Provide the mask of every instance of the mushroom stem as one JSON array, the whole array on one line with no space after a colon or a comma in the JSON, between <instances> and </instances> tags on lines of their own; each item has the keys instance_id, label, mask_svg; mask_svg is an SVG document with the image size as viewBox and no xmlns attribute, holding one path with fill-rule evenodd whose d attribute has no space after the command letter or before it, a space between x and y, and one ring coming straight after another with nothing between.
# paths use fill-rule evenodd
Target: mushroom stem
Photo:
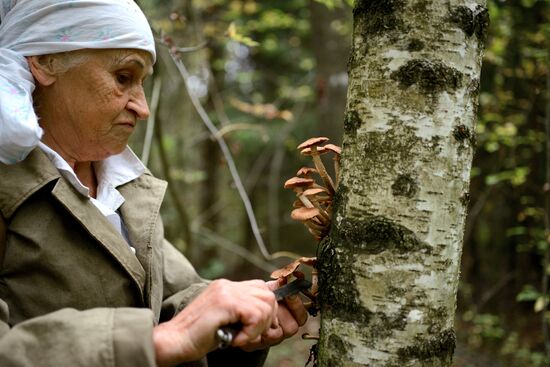
<instances>
[{"instance_id":1,"label":"mushroom stem","mask_svg":"<svg viewBox=\"0 0 550 367\"><path fill-rule=\"evenodd\" d=\"M305 207L310 208L316 207L305 195L301 195L302 191L298 192L297 193L298 199L303 203ZM319 207L318 209L320 209Z\"/></svg>"},{"instance_id":2,"label":"mushroom stem","mask_svg":"<svg viewBox=\"0 0 550 367\"><path fill-rule=\"evenodd\" d=\"M314 201L311 201L315 208L316 206L317 210L318 208L321 215L321 221L326 224L330 223L330 217L328 214L321 206L316 200L312 200Z\"/></svg>"},{"instance_id":3,"label":"mushroom stem","mask_svg":"<svg viewBox=\"0 0 550 367\"><path fill-rule=\"evenodd\" d=\"M317 150L317 148L315 145L311 147L311 155L314 162L315 166L325 185L331 194L335 194L334 182L333 184L332 180L328 174L324 165Z\"/></svg>"},{"instance_id":4,"label":"mushroom stem","mask_svg":"<svg viewBox=\"0 0 550 367\"><path fill-rule=\"evenodd\" d=\"M312 285L310 290L312 294L312 295L317 296L318 290L318 272L317 268L313 267L311 275L312 279Z\"/></svg>"},{"instance_id":5,"label":"mushroom stem","mask_svg":"<svg viewBox=\"0 0 550 367\"><path fill-rule=\"evenodd\" d=\"M338 156L334 156L333 161L334 161L335 177L335 191L338 187L340 178L339 175L340 166L339 162L339 158Z\"/></svg>"},{"instance_id":6,"label":"mushroom stem","mask_svg":"<svg viewBox=\"0 0 550 367\"><path fill-rule=\"evenodd\" d=\"M302 335L302 339L305 340L319 340L319 336L312 335L308 333L305 333Z\"/></svg>"},{"instance_id":7,"label":"mushroom stem","mask_svg":"<svg viewBox=\"0 0 550 367\"><path fill-rule=\"evenodd\" d=\"M303 223L308 227L316 231L323 231L325 228L325 226L316 222L312 220L308 220Z\"/></svg>"},{"instance_id":8,"label":"mushroom stem","mask_svg":"<svg viewBox=\"0 0 550 367\"><path fill-rule=\"evenodd\" d=\"M313 235L317 240L320 240L322 238L321 234L322 233L311 228L306 226L308 229L309 233Z\"/></svg>"}]
</instances>

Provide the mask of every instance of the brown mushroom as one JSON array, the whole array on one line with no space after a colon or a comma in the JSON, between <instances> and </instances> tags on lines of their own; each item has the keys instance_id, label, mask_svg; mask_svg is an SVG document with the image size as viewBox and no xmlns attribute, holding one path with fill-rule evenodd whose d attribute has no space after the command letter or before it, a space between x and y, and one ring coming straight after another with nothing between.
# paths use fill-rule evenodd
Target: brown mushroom
<instances>
[{"instance_id":1,"label":"brown mushroom","mask_svg":"<svg viewBox=\"0 0 550 367\"><path fill-rule=\"evenodd\" d=\"M310 196L314 196L319 194L322 193L327 193L328 191L328 190L322 187L316 187L312 188L309 188L302 192L302 195Z\"/></svg>"},{"instance_id":2,"label":"brown mushroom","mask_svg":"<svg viewBox=\"0 0 550 367\"><path fill-rule=\"evenodd\" d=\"M326 150L332 151L334 153L333 162L334 160L335 178L335 188L339 187L338 186L339 181L340 177L339 178L340 164L341 149L339 146L332 144L327 144L322 147Z\"/></svg>"},{"instance_id":3,"label":"brown mushroom","mask_svg":"<svg viewBox=\"0 0 550 367\"><path fill-rule=\"evenodd\" d=\"M315 180L311 179L296 177L292 177L285 182L284 187L285 189L292 188L295 193L300 201L308 208L314 208L314 206L309 199L301 194L305 188L309 187L314 184Z\"/></svg>"},{"instance_id":4,"label":"brown mushroom","mask_svg":"<svg viewBox=\"0 0 550 367\"><path fill-rule=\"evenodd\" d=\"M316 257L300 257L291 263L287 265L280 269L275 270L270 275L272 279L278 279L283 277L287 277L293 274L300 265L302 264L310 266L314 266L316 263Z\"/></svg>"},{"instance_id":5,"label":"brown mushroom","mask_svg":"<svg viewBox=\"0 0 550 367\"><path fill-rule=\"evenodd\" d=\"M310 208L306 207L301 207L303 208L298 208L293 210L291 213L291 218L295 220L304 221L306 221L315 217L319 215L320 214L319 209L314 207Z\"/></svg>"},{"instance_id":6,"label":"brown mushroom","mask_svg":"<svg viewBox=\"0 0 550 367\"><path fill-rule=\"evenodd\" d=\"M321 235L325 233L327 228L330 221L327 222L327 220L321 216L319 209L315 207L311 208L305 207L294 209L291 213L291 217L292 219L301 221L308 229L311 234L318 239L320 239Z\"/></svg>"},{"instance_id":7,"label":"brown mushroom","mask_svg":"<svg viewBox=\"0 0 550 367\"><path fill-rule=\"evenodd\" d=\"M314 137L307 140L300 144L297 148L299 150L313 146L316 146L328 141L330 139L326 137Z\"/></svg>"},{"instance_id":8,"label":"brown mushroom","mask_svg":"<svg viewBox=\"0 0 550 367\"><path fill-rule=\"evenodd\" d=\"M321 205L321 201L329 197L325 195L322 196L318 194L327 193L327 190L324 188L311 188L306 190L301 193L302 196L306 196L312 203L314 207L318 208L322 217L321 220L327 226L330 222L330 217L326 211Z\"/></svg>"},{"instance_id":9,"label":"brown mushroom","mask_svg":"<svg viewBox=\"0 0 550 367\"><path fill-rule=\"evenodd\" d=\"M316 168L320 175L327 189L333 194L334 192L334 184L332 180L328 174L324 165L320 157L320 151L326 151L328 150L317 146L329 140L328 138L324 137L318 137L309 139L298 146L298 149L301 150L301 153L307 155L311 155Z\"/></svg>"},{"instance_id":10,"label":"brown mushroom","mask_svg":"<svg viewBox=\"0 0 550 367\"><path fill-rule=\"evenodd\" d=\"M296 174L297 177L303 176L306 178L311 178L311 173L317 173L317 171L315 168L309 167L301 167Z\"/></svg>"},{"instance_id":11,"label":"brown mushroom","mask_svg":"<svg viewBox=\"0 0 550 367\"><path fill-rule=\"evenodd\" d=\"M314 182L314 180L306 178L294 177L292 177L285 182L284 187L286 189L291 188L302 187L307 187L311 186Z\"/></svg>"}]
</instances>

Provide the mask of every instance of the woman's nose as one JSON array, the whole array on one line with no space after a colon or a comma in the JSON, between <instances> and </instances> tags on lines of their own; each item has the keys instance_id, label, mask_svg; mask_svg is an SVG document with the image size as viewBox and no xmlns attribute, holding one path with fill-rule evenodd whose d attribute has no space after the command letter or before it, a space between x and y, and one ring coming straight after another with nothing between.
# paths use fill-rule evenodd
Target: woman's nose
<instances>
[{"instance_id":1,"label":"woman's nose","mask_svg":"<svg viewBox=\"0 0 550 367\"><path fill-rule=\"evenodd\" d=\"M133 112L139 120L143 120L148 118L150 113L148 106L143 89L139 87L139 90L132 94L129 100L127 105L127 109Z\"/></svg>"}]
</instances>

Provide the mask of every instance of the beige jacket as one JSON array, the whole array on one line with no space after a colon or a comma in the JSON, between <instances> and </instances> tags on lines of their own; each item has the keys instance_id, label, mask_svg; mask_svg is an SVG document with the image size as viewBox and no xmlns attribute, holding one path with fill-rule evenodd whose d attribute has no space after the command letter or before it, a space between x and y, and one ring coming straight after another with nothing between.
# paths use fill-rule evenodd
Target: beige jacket
<instances>
[{"instance_id":1,"label":"beige jacket","mask_svg":"<svg viewBox=\"0 0 550 367\"><path fill-rule=\"evenodd\" d=\"M39 149L35 149L24 162L13 165L0 165L0 210L6 227L3 260L0 266L0 366L109 366L148 367L155 366L152 339L153 326L172 317L202 290L205 284L190 264L164 237L159 211L167 184L147 172L137 179L118 188L125 199L120 211L128 230L130 240L138 253L133 254L123 238L88 199L77 193ZM258 366L263 364L265 353L244 353L238 349L209 354L209 365L244 366ZM188 365L207 366L206 360Z\"/></svg>"}]
</instances>

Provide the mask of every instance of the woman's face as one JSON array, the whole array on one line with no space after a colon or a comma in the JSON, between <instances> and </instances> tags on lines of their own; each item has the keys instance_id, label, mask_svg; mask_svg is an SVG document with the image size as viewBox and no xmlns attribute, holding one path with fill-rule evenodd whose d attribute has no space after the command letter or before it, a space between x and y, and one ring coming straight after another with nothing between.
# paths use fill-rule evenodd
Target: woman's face
<instances>
[{"instance_id":1,"label":"woman's face","mask_svg":"<svg viewBox=\"0 0 550 367\"><path fill-rule=\"evenodd\" d=\"M55 82L41 93L40 108L41 124L45 130L44 141L53 148L61 152L65 159L69 158L78 161L92 161L101 160L111 155L119 153L125 148L138 120L148 118L149 112L142 85L143 81L151 71L151 61L148 53L136 50L90 50L90 57L84 62L56 76Z\"/></svg>"}]
</instances>

